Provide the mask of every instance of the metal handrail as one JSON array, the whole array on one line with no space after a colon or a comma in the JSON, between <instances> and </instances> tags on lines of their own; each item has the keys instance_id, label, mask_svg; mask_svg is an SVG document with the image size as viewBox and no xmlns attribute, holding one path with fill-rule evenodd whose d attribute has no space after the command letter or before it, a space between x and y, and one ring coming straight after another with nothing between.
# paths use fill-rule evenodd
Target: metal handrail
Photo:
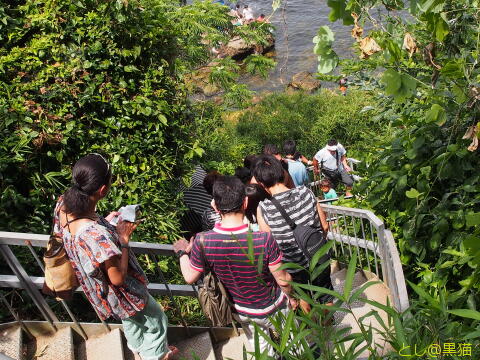
<instances>
[{"instance_id":1,"label":"metal handrail","mask_svg":"<svg viewBox=\"0 0 480 360\"><path fill-rule=\"evenodd\" d=\"M351 246L356 247L356 252L363 248L364 252L365 266L360 262L360 266L366 268L371 271L374 267L374 272L388 287L391 291L393 304L397 311L402 312L406 310L409 306L408 294L399 254L391 231L387 230L382 220L377 217L374 213L368 210L355 208L351 208L321 203L321 207L327 214L327 218L330 222L330 230L328 237L336 243L335 251L347 254L345 247L352 251ZM373 256L373 265L370 261L371 256ZM361 233L358 237L358 231Z\"/></svg>"},{"instance_id":2,"label":"metal handrail","mask_svg":"<svg viewBox=\"0 0 480 360\"><path fill-rule=\"evenodd\" d=\"M0 232L0 252L11 269L14 275L0 275L0 288L11 288L24 289L32 300L42 316L55 332L57 329L57 325L59 321L52 309L39 291L43 287L44 277L36 277L28 275L26 271L20 263L12 251L9 246L25 246L29 248L39 267L44 272L43 265L38 257L34 252L33 247L46 248L50 237L50 235L10 232ZM186 323L181 312L172 296L197 296L197 290L195 286L191 285L172 285L167 283L161 272L160 275L163 283L149 283L147 287L150 293L154 295L168 295L171 299L180 318L188 334L189 328ZM135 242L130 242L130 246L136 255L143 255L152 256L157 260L157 256L174 256L173 245L167 244L158 244ZM66 303L62 301L63 306L72 320L75 328L86 338L87 336L81 324L78 322ZM97 316L107 331L111 331L109 325L99 317L98 312L94 309ZM75 292L84 293L80 287ZM17 314L12 313L13 317Z\"/></svg>"},{"instance_id":3,"label":"metal handrail","mask_svg":"<svg viewBox=\"0 0 480 360\"><path fill-rule=\"evenodd\" d=\"M335 254L342 253L347 256L352 254L352 250L357 252L360 256L359 265L370 270L374 269L375 274L390 288L394 307L401 312L405 311L409 306L408 296L399 255L391 232L385 229L384 222L368 210L331 205L326 203L320 203L321 207L325 210L331 225L328 237L335 241ZM14 256L9 246L30 246L46 248L49 239L49 235L8 232L0 232L0 253L7 257L10 267L19 267L16 270L12 269L16 275L0 275L0 287L19 288L25 289L34 301L46 320L54 324L59 320L52 316L53 312L38 291L43 285L44 277L33 277L29 276ZM159 273L162 283L149 283L148 288L153 295L168 295L171 299L175 296L196 296L197 292L196 286L176 284L166 284L163 274ZM173 245L138 242L130 242L130 246L133 252L138 255L145 254L151 256L157 261L159 256L174 256ZM184 324L180 311L177 309ZM80 287L77 291L81 291Z\"/></svg>"},{"instance_id":4,"label":"metal handrail","mask_svg":"<svg viewBox=\"0 0 480 360\"><path fill-rule=\"evenodd\" d=\"M26 241L30 242L32 246L46 248L49 240L49 235L28 233L8 232L4 232L0 231L0 245L27 246ZM174 255L173 249L173 245L169 244L163 244L140 242L130 242L129 245L136 254L147 254L165 256L169 256Z\"/></svg>"}]
</instances>

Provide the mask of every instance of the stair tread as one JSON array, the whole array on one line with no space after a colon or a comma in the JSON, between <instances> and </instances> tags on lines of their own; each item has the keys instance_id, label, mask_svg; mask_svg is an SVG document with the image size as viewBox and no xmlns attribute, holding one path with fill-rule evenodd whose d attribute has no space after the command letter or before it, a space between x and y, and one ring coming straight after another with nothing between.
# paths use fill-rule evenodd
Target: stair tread
<instances>
[{"instance_id":1,"label":"stair tread","mask_svg":"<svg viewBox=\"0 0 480 360\"><path fill-rule=\"evenodd\" d=\"M122 334L120 329L114 329L110 332L97 337L89 338L86 342L85 346L86 350L86 360L119 360L124 359L123 350L122 338Z\"/></svg>"},{"instance_id":2,"label":"stair tread","mask_svg":"<svg viewBox=\"0 0 480 360\"><path fill-rule=\"evenodd\" d=\"M338 328L352 328L347 334L360 332L360 329L354 318L358 318L368 314L371 310L376 310L378 314L385 324L388 324L387 315L383 310L376 308L361 299L373 300L385 305L387 304L387 298L389 298L391 304L391 295L389 290L383 282L373 285L366 289L358 299L350 305L350 307L355 316L344 312L336 312L334 315L336 326ZM382 356L387 353L392 348L383 337L376 329L383 330L376 318L372 316L368 316L361 321L367 327L371 325L373 328L372 340L375 345L377 355ZM370 354L369 350L364 350L360 355L360 359L367 358ZM355 284L351 291L354 292L364 284ZM378 277L374 277L364 282L371 281L378 281ZM345 342L345 346L349 347L353 340ZM347 307L343 303L341 307ZM363 343L359 345L363 347Z\"/></svg>"},{"instance_id":3,"label":"stair tread","mask_svg":"<svg viewBox=\"0 0 480 360\"><path fill-rule=\"evenodd\" d=\"M243 360L243 347L245 346L247 352L253 351L247 338L243 332L239 336L235 336L216 345L215 348L217 359L222 359Z\"/></svg>"},{"instance_id":4,"label":"stair tread","mask_svg":"<svg viewBox=\"0 0 480 360\"><path fill-rule=\"evenodd\" d=\"M345 277L346 277L347 269L343 269L336 272L331 275L332 283L333 288L336 292L343 293L344 289ZM352 284L352 289L359 287L367 281L367 279L363 273L361 272L363 271L358 271L357 273L356 271Z\"/></svg>"},{"instance_id":5,"label":"stair tread","mask_svg":"<svg viewBox=\"0 0 480 360\"><path fill-rule=\"evenodd\" d=\"M38 360L74 360L74 354L73 333L71 327L66 327L59 330L52 335L46 336L40 336L36 338L36 348L35 355Z\"/></svg>"},{"instance_id":6,"label":"stair tread","mask_svg":"<svg viewBox=\"0 0 480 360\"><path fill-rule=\"evenodd\" d=\"M215 354L209 332L205 332L174 344L179 350L179 354L175 357L178 359L184 359L188 360L192 359L205 360L215 360Z\"/></svg>"},{"instance_id":7,"label":"stair tread","mask_svg":"<svg viewBox=\"0 0 480 360\"><path fill-rule=\"evenodd\" d=\"M16 359L22 359L23 355L22 346L22 331L20 326L14 326L5 330L0 333L0 354L5 355L11 358Z\"/></svg>"}]
</instances>

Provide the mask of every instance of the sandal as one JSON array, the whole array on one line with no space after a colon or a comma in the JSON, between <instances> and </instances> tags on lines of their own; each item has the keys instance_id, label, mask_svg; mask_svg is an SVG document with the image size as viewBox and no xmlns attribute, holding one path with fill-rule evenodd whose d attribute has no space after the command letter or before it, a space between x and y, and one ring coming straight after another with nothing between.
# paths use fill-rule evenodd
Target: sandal
<instances>
[{"instance_id":1,"label":"sandal","mask_svg":"<svg viewBox=\"0 0 480 360\"><path fill-rule=\"evenodd\" d=\"M179 353L179 349L172 345L169 345L169 350L166 355L161 359L164 360L170 360L174 358L174 356L178 354Z\"/></svg>"}]
</instances>

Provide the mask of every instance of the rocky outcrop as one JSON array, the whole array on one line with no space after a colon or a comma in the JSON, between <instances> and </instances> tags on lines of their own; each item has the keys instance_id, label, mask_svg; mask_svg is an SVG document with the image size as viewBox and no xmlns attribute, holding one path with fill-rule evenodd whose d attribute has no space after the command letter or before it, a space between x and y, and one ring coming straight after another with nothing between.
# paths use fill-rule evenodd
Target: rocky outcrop
<instances>
[{"instance_id":1,"label":"rocky outcrop","mask_svg":"<svg viewBox=\"0 0 480 360\"><path fill-rule=\"evenodd\" d=\"M272 35L267 39L268 44L264 46L256 44L247 44L246 41L239 37L232 38L227 44L220 47L217 51L217 56L221 58L230 56L235 60L241 60L253 53L262 54L269 53L270 57L275 54L271 51L274 47L274 39ZM218 60L213 60L208 64L185 76L185 82L188 88L194 92L203 94L208 97L213 96L221 92L220 88L214 84L210 83L209 78L214 66L218 65Z\"/></svg>"},{"instance_id":2,"label":"rocky outcrop","mask_svg":"<svg viewBox=\"0 0 480 360\"><path fill-rule=\"evenodd\" d=\"M214 66L215 66L219 63L215 61L213 61L205 66L198 69L185 77L185 84L192 90L198 93L202 93L207 96L212 96L220 92L220 88L209 81L210 74Z\"/></svg>"},{"instance_id":3,"label":"rocky outcrop","mask_svg":"<svg viewBox=\"0 0 480 360\"><path fill-rule=\"evenodd\" d=\"M313 92L321 87L321 82L315 78L313 74L309 72L305 71L298 73L293 76L291 81L288 85L289 89L306 91L307 92Z\"/></svg>"},{"instance_id":4,"label":"rocky outcrop","mask_svg":"<svg viewBox=\"0 0 480 360\"><path fill-rule=\"evenodd\" d=\"M249 55L254 54L263 54L268 52L272 50L274 46L275 41L272 35L268 39L267 37L268 45L253 44L249 44L243 39L239 37L235 37L230 40L226 45L221 46L218 50L220 57L225 57L229 56L236 60L241 60Z\"/></svg>"}]
</instances>

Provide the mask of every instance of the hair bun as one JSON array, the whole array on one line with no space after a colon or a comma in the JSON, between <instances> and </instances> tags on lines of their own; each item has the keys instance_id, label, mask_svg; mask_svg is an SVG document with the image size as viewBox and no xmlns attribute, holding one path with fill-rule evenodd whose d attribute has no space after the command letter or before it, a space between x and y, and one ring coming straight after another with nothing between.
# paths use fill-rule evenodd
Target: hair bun
<instances>
[{"instance_id":1,"label":"hair bun","mask_svg":"<svg viewBox=\"0 0 480 360\"><path fill-rule=\"evenodd\" d=\"M77 183L75 181L72 185L72 189L73 188L82 194L85 195L89 196L89 194L83 190L81 186Z\"/></svg>"}]
</instances>

